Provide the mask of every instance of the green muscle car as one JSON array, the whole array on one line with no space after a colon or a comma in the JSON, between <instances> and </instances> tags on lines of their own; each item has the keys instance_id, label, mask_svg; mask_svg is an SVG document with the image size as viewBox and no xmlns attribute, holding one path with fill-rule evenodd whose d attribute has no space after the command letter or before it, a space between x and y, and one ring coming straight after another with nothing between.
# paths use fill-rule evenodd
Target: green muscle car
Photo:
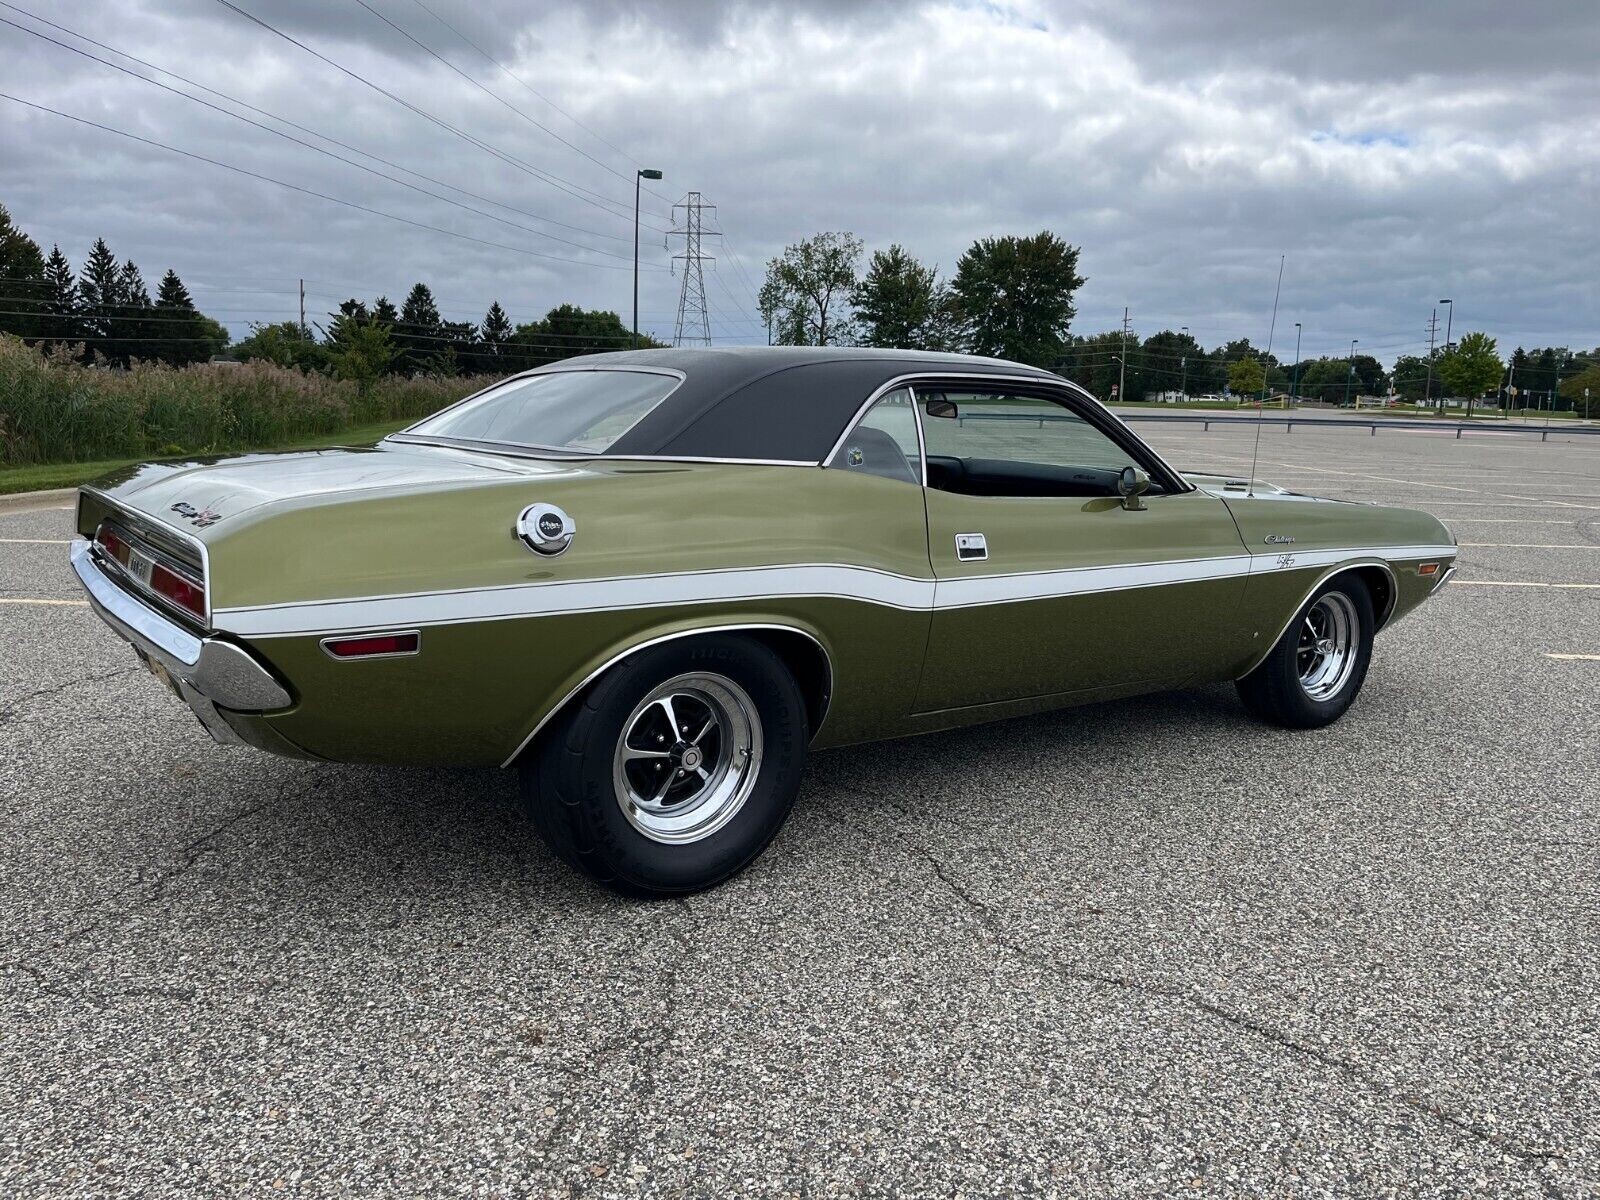
<instances>
[{"instance_id":1,"label":"green muscle car","mask_svg":"<svg viewBox=\"0 0 1600 1200\"><path fill-rule=\"evenodd\" d=\"M570 360L510 378L368 448L146 465L81 491L71 561L95 609L221 741L320 760L517 766L531 820L560 858L629 894L679 894L721 882L761 853L792 807L807 750L894 737L1185 685L1230 679L1257 718L1302 729L1336 721L1361 689L1376 632L1419 605L1450 576L1457 552L1451 533L1425 513L1312 498L1242 479L1180 474L1083 390L1043 370L967 356L843 349L648 350Z\"/></svg>"}]
</instances>

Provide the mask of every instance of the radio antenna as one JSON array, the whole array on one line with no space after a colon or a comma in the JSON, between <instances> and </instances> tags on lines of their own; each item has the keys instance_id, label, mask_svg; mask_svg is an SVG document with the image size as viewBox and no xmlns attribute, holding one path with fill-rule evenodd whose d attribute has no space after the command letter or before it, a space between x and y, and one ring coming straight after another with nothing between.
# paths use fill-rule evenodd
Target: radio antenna
<instances>
[{"instance_id":1,"label":"radio antenna","mask_svg":"<svg viewBox=\"0 0 1600 1200\"><path fill-rule=\"evenodd\" d=\"M1267 388L1270 355L1273 342L1284 268L1285 256L1281 255L1268 338L1265 352L1263 356L1263 388L1258 396L1256 429L1250 471L1247 481L1247 497L1253 496L1253 492L1261 433L1264 399Z\"/></svg>"}]
</instances>

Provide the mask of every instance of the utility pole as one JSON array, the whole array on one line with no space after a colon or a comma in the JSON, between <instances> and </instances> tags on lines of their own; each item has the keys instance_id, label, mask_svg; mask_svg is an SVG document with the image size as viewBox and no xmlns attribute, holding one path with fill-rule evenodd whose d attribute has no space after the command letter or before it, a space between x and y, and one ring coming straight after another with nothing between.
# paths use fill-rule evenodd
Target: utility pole
<instances>
[{"instance_id":1,"label":"utility pole","mask_svg":"<svg viewBox=\"0 0 1600 1200\"><path fill-rule=\"evenodd\" d=\"M707 235L703 228L703 213L715 211L715 206L703 204L700 192L690 191L684 200L673 206L675 227L669 236L682 236L685 240L683 253L674 256L674 262L683 262L683 277L676 319L673 346L680 346L686 343L712 345L705 289L703 264L707 261L715 261L702 253L702 239L707 236L720 236L714 232ZM683 210L683 223L678 227L677 214L679 209Z\"/></svg>"},{"instance_id":2,"label":"utility pole","mask_svg":"<svg viewBox=\"0 0 1600 1200\"><path fill-rule=\"evenodd\" d=\"M1444 348L1447 355L1452 351L1451 329L1453 324L1453 299L1441 299L1437 303L1448 307L1446 340ZM1442 417L1445 405L1445 398L1441 389L1440 414ZM1467 414L1470 418L1470 400Z\"/></svg>"},{"instance_id":3,"label":"utility pole","mask_svg":"<svg viewBox=\"0 0 1600 1200\"><path fill-rule=\"evenodd\" d=\"M1422 400L1423 407L1428 407L1432 405L1431 389L1431 381L1435 350L1435 341L1437 330L1437 307L1431 311L1428 329L1429 335L1429 349L1424 396Z\"/></svg>"},{"instance_id":4,"label":"utility pole","mask_svg":"<svg viewBox=\"0 0 1600 1200\"><path fill-rule=\"evenodd\" d=\"M1350 406L1350 392L1355 373L1353 358L1355 348L1358 343L1358 339L1352 339L1349 357L1345 394L1345 408Z\"/></svg>"},{"instance_id":5,"label":"utility pole","mask_svg":"<svg viewBox=\"0 0 1600 1200\"><path fill-rule=\"evenodd\" d=\"M1125 306L1122 327L1122 346L1117 395L1118 402L1126 402L1125 383L1127 345L1130 326L1129 309Z\"/></svg>"},{"instance_id":6,"label":"utility pole","mask_svg":"<svg viewBox=\"0 0 1600 1200\"><path fill-rule=\"evenodd\" d=\"M302 337L307 337L308 333L305 310L305 296L304 279L299 279L299 325Z\"/></svg>"}]
</instances>

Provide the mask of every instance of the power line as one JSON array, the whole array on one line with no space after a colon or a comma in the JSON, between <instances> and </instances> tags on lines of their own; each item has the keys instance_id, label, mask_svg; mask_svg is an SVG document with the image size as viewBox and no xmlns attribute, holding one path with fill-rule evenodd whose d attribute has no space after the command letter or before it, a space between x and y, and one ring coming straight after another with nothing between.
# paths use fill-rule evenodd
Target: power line
<instances>
[{"instance_id":1,"label":"power line","mask_svg":"<svg viewBox=\"0 0 1600 1200\"><path fill-rule=\"evenodd\" d=\"M476 137L432 114L336 61L235 4L232 0L215 0L220 4L267 31L297 47L340 72L426 120L503 162L616 218L631 220L632 212L622 212L606 204L618 204L609 200L604 203L591 197L598 193L581 194L589 190L535 166Z\"/></svg>"},{"instance_id":2,"label":"power line","mask_svg":"<svg viewBox=\"0 0 1600 1200\"><path fill-rule=\"evenodd\" d=\"M553 131L546 129L550 135L619 178L632 183L634 177L631 172L637 169L637 164L630 155L573 116L529 84L449 22L423 0L411 1L462 42L533 96L610 149L630 165L630 173L625 175L614 170ZM664 201L671 199L647 186L644 191Z\"/></svg>"},{"instance_id":3,"label":"power line","mask_svg":"<svg viewBox=\"0 0 1600 1200\"><path fill-rule=\"evenodd\" d=\"M402 165L266 110L125 51L111 46L39 16L6 0L0 0L0 5L45 26L118 56L234 105L404 173L492 205L551 225L608 240L627 242L629 237L573 225L504 203Z\"/></svg>"},{"instance_id":4,"label":"power line","mask_svg":"<svg viewBox=\"0 0 1600 1200\"><path fill-rule=\"evenodd\" d=\"M67 44L40 32L29 29L5 17L0 17L0 23L139 80L206 108L380 178L464 210L553 241L631 263L629 256L578 242L501 217L411 183L308 142L161 82L139 74L126 67ZM111 53L122 53L107 46ZM657 265L649 268L661 270Z\"/></svg>"},{"instance_id":5,"label":"power line","mask_svg":"<svg viewBox=\"0 0 1600 1200\"><path fill-rule=\"evenodd\" d=\"M536 128L549 135L603 169L619 178L627 178L554 132L462 70L364 0L354 0L358 5L473 86ZM616 204L623 202L614 201L600 193L573 183L573 186L606 203Z\"/></svg>"},{"instance_id":6,"label":"power line","mask_svg":"<svg viewBox=\"0 0 1600 1200\"><path fill-rule=\"evenodd\" d=\"M294 184L209 157L26 100L0 91L0 97L33 109L166 151L355 210L465 241L546 260L602 269L628 270L630 266L588 262L480 238L390 213Z\"/></svg>"}]
</instances>

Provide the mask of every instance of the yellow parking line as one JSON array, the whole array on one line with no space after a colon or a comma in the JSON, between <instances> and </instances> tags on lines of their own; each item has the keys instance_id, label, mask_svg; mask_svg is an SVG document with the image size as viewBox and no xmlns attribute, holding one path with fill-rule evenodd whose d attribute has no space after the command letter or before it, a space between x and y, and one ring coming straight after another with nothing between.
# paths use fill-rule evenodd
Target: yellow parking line
<instances>
[{"instance_id":1,"label":"yellow parking line","mask_svg":"<svg viewBox=\"0 0 1600 1200\"><path fill-rule=\"evenodd\" d=\"M0 543L7 544L39 544L62 545L70 544L70 539L42 539L20 538L0 538Z\"/></svg>"},{"instance_id":2,"label":"yellow parking line","mask_svg":"<svg viewBox=\"0 0 1600 1200\"><path fill-rule=\"evenodd\" d=\"M14 598L0 597L0 604L34 605L49 606L87 606L87 601L82 600L36 598Z\"/></svg>"},{"instance_id":3,"label":"yellow parking line","mask_svg":"<svg viewBox=\"0 0 1600 1200\"><path fill-rule=\"evenodd\" d=\"M1583 654L1555 653L1545 652L1544 656L1551 659L1563 661L1600 661L1600 654Z\"/></svg>"}]
</instances>

